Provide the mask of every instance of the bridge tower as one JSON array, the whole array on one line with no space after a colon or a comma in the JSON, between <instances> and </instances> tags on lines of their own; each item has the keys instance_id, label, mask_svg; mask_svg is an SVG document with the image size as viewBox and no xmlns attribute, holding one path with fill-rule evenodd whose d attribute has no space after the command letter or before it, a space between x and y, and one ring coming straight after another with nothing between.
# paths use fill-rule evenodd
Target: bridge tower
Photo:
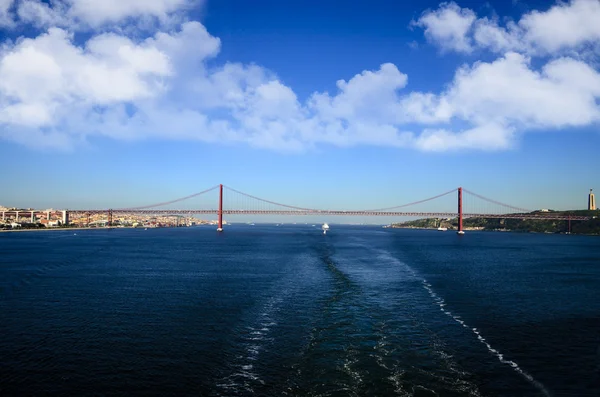
<instances>
[{"instance_id":1,"label":"bridge tower","mask_svg":"<svg viewBox=\"0 0 600 397\"><path fill-rule=\"evenodd\" d=\"M457 234L462 235L464 234L463 225L463 210L462 191L462 187L459 187L458 190L458 229Z\"/></svg>"},{"instance_id":2,"label":"bridge tower","mask_svg":"<svg viewBox=\"0 0 600 397\"><path fill-rule=\"evenodd\" d=\"M223 229L223 186L221 183L219 186L219 200L218 221L218 226L217 231L222 233Z\"/></svg>"}]
</instances>

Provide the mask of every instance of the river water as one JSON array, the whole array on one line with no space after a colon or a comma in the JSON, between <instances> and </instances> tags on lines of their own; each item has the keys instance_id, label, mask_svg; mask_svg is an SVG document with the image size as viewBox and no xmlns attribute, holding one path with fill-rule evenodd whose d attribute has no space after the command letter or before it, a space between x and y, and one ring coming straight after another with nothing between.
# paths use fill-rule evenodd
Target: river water
<instances>
[{"instance_id":1,"label":"river water","mask_svg":"<svg viewBox=\"0 0 600 397\"><path fill-rule=\"evenodd\" d=\"M0 233L0 395L119 395L284 396L600 396L600 238L589 236L470 232L462 237L450 232L333 225L329 234L323 235L318 225L232 225L219 235L212 227Z\"/></svg>"}]
</instances>

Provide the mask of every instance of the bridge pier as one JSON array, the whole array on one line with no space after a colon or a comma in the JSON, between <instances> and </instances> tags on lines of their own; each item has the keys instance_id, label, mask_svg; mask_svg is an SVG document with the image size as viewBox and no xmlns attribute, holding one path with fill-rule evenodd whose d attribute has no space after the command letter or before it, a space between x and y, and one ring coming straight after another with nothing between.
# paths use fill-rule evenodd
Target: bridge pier
<instances>
[{"instance_id":1,"label":"bridge pier","mask_svg":"<svg viewBox=\"0 0 600 397\"><path fill-rule=\"evenodd\" d=\"M462 235L464 234L463 225L463 216L462 195L462 187L459 187L458 190L458 229L457 234Z\"/></svg>"},{"instance_id":2,"label":"bridge pier","mask_svg":"<svg viewBox=\"0 0 600 397\"><path fill-rule=\"evenodd\" d=\"M223 229L223 186L221 183L219 186L219 200L218 221L218 226L217 231L222 233Z\"/></svg>"}]
</instances>

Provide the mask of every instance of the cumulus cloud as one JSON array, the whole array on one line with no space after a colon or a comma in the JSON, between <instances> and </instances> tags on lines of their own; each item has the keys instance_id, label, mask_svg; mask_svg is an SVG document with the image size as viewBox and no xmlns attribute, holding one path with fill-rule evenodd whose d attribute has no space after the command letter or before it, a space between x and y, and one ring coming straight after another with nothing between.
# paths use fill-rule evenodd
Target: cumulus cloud
<instances>
[{"instance_id":1,"label":"cumulus cloud","mask_svg":"<svg viewBox=\"0 0 600 397\"><path fill-rule=\"evenodd\" d=\"M0 28L5 27L9 27L13 25L13 17L10 11L13 4L13 0L0 0Z\"/></svg>"},{"instance_id":2,"label":"cumulus cloud","mask_svg":"<svg viewBox=\"0 0 600 397\"><path fill-rule=\"evenodd\" d=\"M452 3L444 3L440 10L427 12L417 23L425 28L430 39L448 43L452 50L467 53L482 45L503 54L496 60L460 66L451 81L439 92L410 91L410 78L390 62L337 81L335 92L315 92L307 98L301 98L273 72L258 65L235 63L216 64L214 60L221 48L221 41L210 34L202 24L194 21L178 24L176 29L163 27L142 39L129 37L122 29L99 29L83 41L77 41L74 27L50 27L36 36L5 43L0 48L0 138L31 146L57 148L70 148L99 136L122 140L163 139L241 144L277 150L300 151L319 145L349 146L356 145L376 145L430 151L465 150L502 150L512 147L522 133L533 130L589 126L600 121L600 73L583 59L563 54L532 63L533 39L525 41L521 22L500 27L496 21L477 17ZM151 13L158 18L186 5L183 1L157 1L154 8L144 8L145 2L120 0L129 5L112 9L94 22L88 18L87 24L103 24ZM38 13L57 10L35 0L29 0ZM72 14L76 3L85 8L95 2L71 0L66 4ZM552 8L548 13L576 6L574 2ZM450 23L449 29L429 28L438 23ZM22 12L13 3L7 12ZM573 39L563 40L573 46Z\"/></svg>"},{"instance_id":3,"label":"cumulus cloud","mask_svg":"<svg viewBox=\"0 0 600 397\"><path fill-rule=\"evenodd\" d=\"M72 45L72 35L61 29L53 28L35 39L26 39L21 41L8 53L3 56L0 62L0 91L4 100L4 105L0 110L0 122L41 127L51 125L60 112L68 111L68 107L76 103L86 102L92 105L102 105L117 102L131 101L160 94L162 79L172 73L167 56L153 47L143 44L135 44L125 37L108 34L97 36L88 41L84 49Z\"/></svg>"},{"instance_id":4,"label":"cumulus cloud","mask_svg":"<svg viewBox=\"0 0 600 397\"><path fill-rule=\"evenodd\" d=\"M576 48L583 44L589 43L600 39L600 0L573 0L569 3L560 3L545 12L534 11L524 16L519 22L525 40L540 49L547 52L557 51L566 48Z\"/></svg>"},{"instance_id":5,"label":"cumulus cloud","mask_svg":"<svg viewBox=\"0 0 600 397\"><path fill-rule=\"evenodd\" d=\"M107 23L111 23L119 22L132 17L139 17L152 16L162 20L166 20L174 12L179 10L188 4L189 0L104 0L100 1L94 0L66 0L70 7L69 13L73 17L84 21L93 27L97 27Z\"/></svg>"},{"instance_id":6,"label":"cumulus cloud","mask_svg":"<svg viewBox=\"0 0 600 397\"><path fill-rule=\"evenodd\" d=\"M0 0L0 26L13 26L17 23L27 23L39 28L52 27L60 27L78 30L87 30L100 28L108 26L117 26L134 23L140 26L151 25L152 20L156 20L160 24L169 24L176 16L201 0L64 0ZM7 12L12 8L16 11L13 13Z\"/></svg>"},{"instance_id":7,"label":"cumulus cloud","mask_svg":"<svg viewBox=\"0 0 600 397\"><path fill-rule=\"evenodd\" d=\"M460 7L454 2L442 3L438 9L425 12L417 21L413 22L413 26L418 26L423 28L428 39L439 44L444 49L468 53L472 51L472 46L469 32L476 18L475 14L472 10Z\"/></svg>"},{"instance_id":8,"label":"cumulus cloud","mask_svg":"<svg viewBox=\"0 0 600 397\"><path fill-rule=\"evenodd\" d=\"M477 49L486 49L497 52L515 51L525 53L531 56L548 56L560 51L580 50L587 45L596 44L600 38L600 0L572 0L567 2L560 2L545 11L532 11L523 15L519 21L508 21L502 26L497 19L477 18L472 9L462 8L455 3L442 3L438 9L426 11L414 24L423 28L427 39L445 51L453 51L467 53Z\"/></svg>"}]
</instances>

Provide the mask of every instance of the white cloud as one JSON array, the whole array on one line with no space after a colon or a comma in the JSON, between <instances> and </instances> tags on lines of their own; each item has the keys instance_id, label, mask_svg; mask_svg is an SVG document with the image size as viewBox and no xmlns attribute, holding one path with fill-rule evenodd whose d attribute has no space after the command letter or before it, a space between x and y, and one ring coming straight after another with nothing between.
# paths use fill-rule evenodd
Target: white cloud
<instances>
[{"instance_id":1,"label":"white cloud","mask_svg":"<svg viewBox=\"0 0 600 397\"><path fill-rule=\"evenodd\" d=\"M426 130L417 140L417 146L424 149L457 148L501 149L509 147L516 131L585 126L600 121L600 107L597 102L600 97L600 74L585 63L571 58L562 58L549 62L539 72L532 69L528 58L515 53L510 53L491 63L480 62L471 67L465 66L458 70L452 83L447 90L439 95L412 94L406 97L404 107L414 119L428 124L447 123L451 119L474 126L457 133L451 133L446 129Z\"/></svg>"},{"instance_id":2,"label":"white cloud","mask_svg":"<svg viewBox=\"0 0 600 397\"><path fill-rule=\"evenodd\" d=\"M514 129L502 125L491 123L487 123L472 128L457 132L453 132L445 129L425 129L422 134L414 139L414 144L418 149L426 151L434 151L438 152L450 150L465 149L493 150L506 149L512 146L513 141Z\"/></svg>"},{"instance_id":3,"label":"white cloud","mask_svg":"<svg viewBox=\"0 0 600 397\"><path fill-rule=\"evenodd\" d=\"M475 13L469 9L460 8L454 1L449 3L442 3L438 10L430 10L424 13L413 25L423 27L427 38L432 41L437 43L444 49L468 53L472 51L472 47L468 33L472 25L476 18Z\"/></svg>"},{"instance_id":4,"label":"white cloud","mask_svg":"<svg viewBox=\"0 0 600 397\"><path fill-rule=\"evenodd\" d=\"M508 22L506 28L500 27L497 20L491 20L485 17L479 19L474 23L473 34L473 42L480 48L487 48L494 52L503 53L509 51L525 51L530 50L530 46L522 40L520 28L513 22Z\"/></svg>"},{"instance_id":5,"label":"white cloud","mask_svg":"<svg viewBox=\"0 0 600 397\"><path fill-rule=\"evenodd\" d=\"M340 92L333 97L326 93L315 93L310 100L310 105L325 120L334 118L343 119L357 119L366 121L379 120L389 120L395 118L396 105L398 97L397 91L406 86L408 77L399 71L395 65L387 63L382 65L378 71L365 71L355 76L347 82L343 80L337 81L337 86Z\"/></svg>"},{"instance_id":6,"label":"white cloud","mask_svg":"<svg viewBox=\"0 0 600 397\"><path fill-rule=\"evenodd\" d=\"M454 108L454 115L479 125L490 121L498 123L516 125L525 128L558 127L587 125L597 120L599 109L595 101L600 94L598 90L599 74L588 66L574 59L560 59L546 64L539 73L531 69L528 59L516 53L510 53L492 63L479 63L471 68L466 67L459 70L450 89L445 95ZM585 74L585 79L571 74L578 71ZM587 82L587 87L581 84L582 80Z\"/></svg>"},{"instance_id":7,"label":"white cloud","mask_svg":"<svg viewBox=\"0 0 600 397\"><path fill-rule=\"evenodd\" d=\"M5 27L11 27L13 24L13 17L11 14L10 10L13 5L13 0L0 0L0 28Z\"/></svg>"},{"instance_id":8,"label":"white cloud","mask_svg":"<svg viewBox=\"0 0 600 397\"><path fill-rule=\"evenodd\" d=\"M547 52L552 52L567 48L574 48L589 42L600 40L600 0L573 0L569 3L558 4L545 12L534 11L523 16L519 22L526 41Z\"/></svg>"},{"instance_id":9,"label":"white cloud","mask_svg":"<svg viewBox=\"0 0 600 397\"><path fill-rule=\"evenodd\" d=\"M84 48L73 46L71 35L62 29L54 28L35 39L25 39L19 42L10 53L4 55L0 62L0 89L3 94L15 101L29 102L34 101L65 102L83 100L100 104L115 101L127 101L154 94L161 85L160 77L168 76L171 72L168 58L155 48L141 44L135 44L126 38L110 34L97 36L90 40Z\"/></svg>"},{"instance_id":10,"label":"white cloud","mask_svg":"<svg viewBox=\"0 0 600 397\"><path fill-rule=\"evenodd\" d=\"M438 9L426 11L414 25L423 27L426 38L437 45L443 50L468 53L477 48L502 53L509 51L515 51L525 53L531 56L552 55L559 51L577 51L590 44L596 45L600 39L600 0L571 0L566 2L560 2L545 11L532 11L523 15L518 22L509 21L502 27L497 20L478 18L471 9L459 7L456 3L442 3Z\"/></svg>"},{"instance_id":11,"label":"white cloud","mask_svg":"<svg viewBox=\"0 0 600 397\"><path fill-rule=\"evenodd\" d=\"M107 23L115 23L120 22L128 18L143 17L149 16L158 18L160 20L167 20L171 14L187 6L190 2L186 0L82 0L67 0L70 6L69 14L73 17L83 21L93 27L97 27Z\"/></svg>"},{"instance_id":12,"label":"white cloud","mask_svg":"<svg viewBox=\"0 0 600 397\"><path fill-rule=\"evenodd\" d=\"M13 27L19 24L29 24L38 28L61 27L76 30L84 30L95 29L110 26L122 26L134 24L141 27L153 26L154 20L162 25L172 25L173 20L180 21L179 15L190 7L200 5L203 0L52 0L48 1L38 0L0 0L0 27ZM8 12L14 8L14 13Z\"/></svg>"},{"instance_id":13,"label":"white cloud","mask_svg":"<svg viewBox=\"0 0 600 397\"><path fill-rule=\"evenodd\" d=\"M301 98L272 72L260 66L235 63L214 64L222 43L198 22L183 23L176 29L164 29L142 39L132 39L119 29L103 29L78 43L72 29L53 27L36 37L7 42L0 48L0 138L36 147L70 148L99 136L122 140L165 139L243 144L276 150L299 151L319 145L373 145L409 148L426 151L465 150L502 150L512 147L520 135L528 131L587 126L600 122L600 73L583 60L565 55L536 62L522 52L532 51L532 44L524 42L520 24L500 26L496 20L480 19L450 3L433 14L425 14L417 23L427 29L437 23L451 23L452 29L429 29L429 37L447 41L453 50L466 52L480 45L505 54L494 61L461 66L451 81L439 92L410 91L408 76L391 63L385 63L375 70L366 70L336 83L336 92L315 92L306 99ZM138 7L120 9L111 15L132 15ZM171 8L152 8L155 17Z\"/></svg>"},{"instance_id":14,"label":"white cloud","mask_svg":"<svg viewBox=\"0 0 600 397\"><path fill-rule=\"evenodd\" d=\"M111 34L105 34L97 36L88 41L85 48L74 46L72 35L61 29L52 28L48 32L34 39L23 39L0 58L0 122L8 125L41 128L56 127L60 124L61 118L70 117L71 112L84 106L89 108L142 99L158 95L163 89L163 79L171 75L172 69L167 56L146 43L135 44L129 39Z\"/></svg>"},{"instance_id":15,"label":"white cloud","mask_svg":"<svg viewBox=\"0 0 600 397\"><path fill-rule=\"evenodd\" d=\"M56 26L66 26L72 23L71 22L66 15L68 10L66 4L59 2L55 2L52 7L47 3L43 2L40 0L17 0L17 14L20 18L20 22L31 24L36 27L41 28Z\"/></svg>"}]
</instances>

